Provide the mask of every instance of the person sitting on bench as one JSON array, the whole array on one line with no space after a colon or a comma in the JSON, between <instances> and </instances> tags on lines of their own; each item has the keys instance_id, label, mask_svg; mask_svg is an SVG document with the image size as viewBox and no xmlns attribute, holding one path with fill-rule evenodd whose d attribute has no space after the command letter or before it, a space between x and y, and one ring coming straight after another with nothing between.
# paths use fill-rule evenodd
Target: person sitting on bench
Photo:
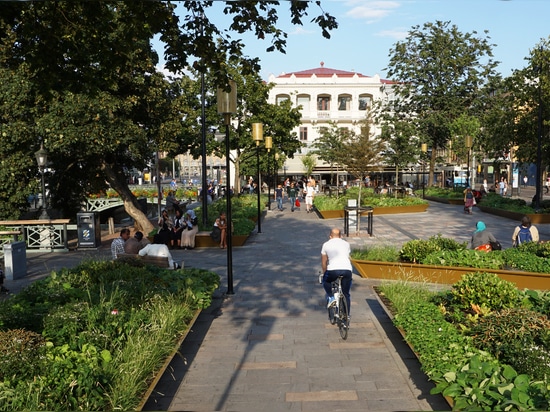
<instances>
[{"instance_id":1,"label":"person sitting on bench","mask_svg":"<svg viewBox=\"0 0 550 412\"><path fill-rule=\"evenodd\" d=\"M182 267L179 264L175 263L168 247L166 244L151 243L147 245L137 253L141 256L147 256L164 257L168 258L170 269L178 269Z\"/></svg>"}]
</instances>

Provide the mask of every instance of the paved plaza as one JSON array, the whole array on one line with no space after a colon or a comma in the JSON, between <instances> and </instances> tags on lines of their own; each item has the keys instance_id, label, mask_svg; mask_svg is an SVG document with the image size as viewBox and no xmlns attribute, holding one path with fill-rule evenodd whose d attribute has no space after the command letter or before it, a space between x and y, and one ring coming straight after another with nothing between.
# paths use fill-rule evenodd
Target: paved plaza
<instances>
[{"instance_id":1,"label":"paved plaza","mask_svg":"<svg viewBox=\"0 0 550 412\"><path fill-rule=\"evenodd\" d=\"M337 327L328 322L323 289L316 281L320 266L320 247L327 239L331 227L343 227L343 219L323 220L313 213L307 214L304 209L291 212L287 202L284 211L268 211L262 223L262 233L253 233L244 246L233 248L233 271L234 295L227 295L226 249L210 248L174 251L175 260L183 259L186 267L200 267L220 273L222 283L212 306L202 312L145 406L145 410L264 411L342 411L449 410L442 397L429 395L432 385L421 371L418 362L379 304L372 287L378 281L354 275L352 288L351 327L346 342L340 338ZM469 240L478 220L483 220L505 248L511 247L511 234L517 222L475 210L473 215L464 214L462 207L431 202L426 213L374 216L374 236L347 237L353 248L377 244L400 245L411 239L423 239L439 234L461 241ZM6 282L6 286L14 291L60 267L77 265L84 258L110 258L109 239L97 250L28 255L28 277L20 281ZM550 239L550 225L537 225L542 239Z\"/></svg>"}]
</instances>

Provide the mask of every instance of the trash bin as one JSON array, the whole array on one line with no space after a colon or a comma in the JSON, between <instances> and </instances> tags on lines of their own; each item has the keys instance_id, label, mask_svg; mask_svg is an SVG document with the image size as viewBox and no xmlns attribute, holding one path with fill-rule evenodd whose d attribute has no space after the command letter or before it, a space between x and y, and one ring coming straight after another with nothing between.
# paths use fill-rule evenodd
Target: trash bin
<instances>
[{"instance_id":1,"label":"trash bin","mask_svg":"<svg viewBox=\"0 0 550 412\"><path fill-rule=\"evenodd\" d=\"M26 241L18 241L3 245L4 256L5 276L6 280L13 280L21 278L25 276L27 272L26 249Z\"/></svg>"},{"instance_id":2,"label":"trash bin","mask_svg":"<svg viewBox=\"0 0 550 412\"><path fill-rule=\"evenodd\" d=\"M77 221L78 243L78 248L98 248L101 244L101 230L99 218L99 214L95 212L82 212L77 214Z\"/></svg>"}]
</instances>

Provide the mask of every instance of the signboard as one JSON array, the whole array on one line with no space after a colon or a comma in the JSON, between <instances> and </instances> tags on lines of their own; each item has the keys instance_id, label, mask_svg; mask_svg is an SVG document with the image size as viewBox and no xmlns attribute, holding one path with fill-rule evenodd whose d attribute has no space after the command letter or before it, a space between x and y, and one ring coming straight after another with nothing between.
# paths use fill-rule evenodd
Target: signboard
<instances>
[{"instance_id":1,"label":"signboard","mask_svg":"<svg viewBox=\"0 0 550 412\"><path fill-rule=\"evenodd\" d=\"M519 188L519 169L516 167L514 167L512 173L512 188Z\"/></svg>"}]
</instances>

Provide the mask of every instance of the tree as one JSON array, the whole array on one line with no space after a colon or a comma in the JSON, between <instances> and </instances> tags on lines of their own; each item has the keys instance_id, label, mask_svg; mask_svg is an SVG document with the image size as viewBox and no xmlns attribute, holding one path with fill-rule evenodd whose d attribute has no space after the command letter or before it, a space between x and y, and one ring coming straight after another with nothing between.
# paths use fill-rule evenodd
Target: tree
<instances>
[{"instance_id":1,"label":"tree","mask_svg":"<svg viewBox=\"0 0 550 412\"><path fill-rule=\"evenodd\" d=\"M151 40L157 33L166 44L165 55L170 69L182 72L193 62L197 69L209 68L222 86L227 78L227 62L243 59L245 73L260 68L257 59L243 57L243 41L231 39L231 32L242 33L252 31L260 38L271 39L270 50L285 51L286 33L277 28L278 15L275 9L277 2L227 2L224 11L233 17L227 28L217 26L207 18L206 11L214 2L185 2L186 16L181 23L172 2L94 2L47 1L43 2L9 2L2 6L0 17L0 63L3 79L11 79L16 74L27 82L26 93L15 96L16 103L10 116L0 114L1 133L20 136L26 146L14 151L7 147L1 152L12 156L4 161L14 165L11 171L23 168L34 169L33 153L38 149L39 136L43 138L55 171L50 180L55 205L73 211L88 193L105 186L105 180L121 195L127 212L133 217L137 227L146 232L153 226L137 207L137 201L128 189L124 168L141 168L151 161L154 152L165 150L175 154L190 146L193 115L186 112L186 97L177 83L176 88L154 70L159 58L151 46ZM11 172L4 175L10 180L2 184L6 189L24 188L17 197L17 201L8 205L22 205L22 197L32 192L37 184L29 185L35 172L15 174ZM290 2L289 7L293 24L301 24L310 4L306 2ZM334 18L321 10L321 14L313 19L327 38L329 31L337 27ZM21 132L14 133L13 120L18 120ZM8 206L6 216L19 212Z\"/></svg>"},{"instance_id":2,"label":"tree","mask_svg":"<svg viewBox=\"0 0 550 412\"><path fill-rule=\"evenodd\" d=\"M312 152L308 152L308 153L301 157L301 161L304 167L304 171L306 176L311 176L312 173L317 161L316 157Z\"/></svg>"},{"instance_id":3,"label":"tree","mask_svg":"<svg viewBox=\"0 0 550 412\"><path fill-rule=\"evenodd\" d=\"M385 148L385 144L381 139L374 137L374 133L371 131L372 125L371 120L367 119L363 121L360 134L356 134L352 132L348 133L348 138L344 143L338 159L339 163L343 164L349 173L361 180L372 171L378 169L382 159L382 155ZM358 205L361 205L361 190L362 184L361 182L358 198Z\"/></svg>"},{"instance_id":4,"label":"tree","mask_svg":"<svg viewBox=\"0 0 550 412\"><path fill-rule=\"evenodd\" d=\"M447 22L436 21L435 23L426 23L423 27L415 26L410 30L406 40L397 43L390 51L390 61L388 67L388 76L395 81L393 88L395 97L386 108L384 115L386 121L399 120L411 122L420 141L425 141L432 147L429 172L429 183L433 181L433 176L438 148L445 148L450 137L450 124L463 113L475 114L474 110L482 88L495 76L496 63L492 58L492 46L485 31L485 37L478 37L477 32L467 33L460 32L457 27Z\"/></svg>"},{"instance_id":5,"label":"tree","mask_svg":"<svg viewBox=\"0 0 550 412\"><path fill-rule=\"evenodd\" d=\"M334 180L333 175L333 167L337 164L344 141L349 136L349 130L339 127L336 122L330 121L329 123L329 127L320 127L320 136L312 145L314 149L312 152L320 159L324 161L330 165L331 177L331 184ZM338 185L338 176L336 180L336 185Z\"/></svg>"}]
</instances>

